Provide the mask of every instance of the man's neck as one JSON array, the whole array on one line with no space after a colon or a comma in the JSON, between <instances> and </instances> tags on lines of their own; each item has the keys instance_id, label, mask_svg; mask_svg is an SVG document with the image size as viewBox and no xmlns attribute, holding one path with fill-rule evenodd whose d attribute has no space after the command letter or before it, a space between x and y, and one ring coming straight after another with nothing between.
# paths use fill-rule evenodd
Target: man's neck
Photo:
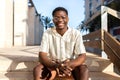
<instances>
[{"instance_id":1,"label":"man's neck","mask_svg":"<svg viewBox=\"0 0 120 80\"><path fill-rule=\"evenodd\" d=\"M68 29L68 27L66 27L62 29L56 29L56 30L62 37L64 34Z\"/></svg>"}]
</instances>

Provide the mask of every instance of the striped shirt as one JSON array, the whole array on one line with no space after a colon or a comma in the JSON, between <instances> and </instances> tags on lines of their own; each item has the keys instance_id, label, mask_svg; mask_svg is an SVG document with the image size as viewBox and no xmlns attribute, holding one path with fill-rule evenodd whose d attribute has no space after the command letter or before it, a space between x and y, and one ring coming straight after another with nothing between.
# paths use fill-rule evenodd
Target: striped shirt
<instances>
[{"instance_id":1,"label":"striped shirt","mask_svg":"<svg viewBox=\"0 0 120 80\"><path fill-rule=\"evenodd\" d=\"M63 34L65 35L62 36L57 32L55 28L50 28L44 32L41 43L40 48L40 52L43 52L48 53L48 57L52 59L57 59L62 61L67 59L69 58L71 58L69 59L74 58L80 54L85 53L86 53L85 48L83 44L82 36L79 31L71 28L67 28L69 29Z\"/></svg>"}]
</instances>

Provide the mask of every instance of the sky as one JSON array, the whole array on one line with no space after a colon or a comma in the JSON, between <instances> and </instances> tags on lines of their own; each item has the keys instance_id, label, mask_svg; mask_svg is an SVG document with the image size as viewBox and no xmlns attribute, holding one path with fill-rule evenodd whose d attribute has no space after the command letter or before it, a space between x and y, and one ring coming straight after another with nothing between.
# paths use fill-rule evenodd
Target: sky
<instances>
[{"instance_id":1,"label":"sky","mask_svg":"<svg viewBox=\"0 0 120 80\"><path fill-rule=\"evenodd\" d=\"M84 19L84 15L85 17L84 12L84 0L33 0L33 2L37 10L37 12L43 16L47 16L51 18L52 20L52 13L53 9L54 9L59 6L64 7L68 10L69 22L70 23L68 23L70 27L75 28L81 23L81 21L85 20Z\"/></svg>"}]
</instances>

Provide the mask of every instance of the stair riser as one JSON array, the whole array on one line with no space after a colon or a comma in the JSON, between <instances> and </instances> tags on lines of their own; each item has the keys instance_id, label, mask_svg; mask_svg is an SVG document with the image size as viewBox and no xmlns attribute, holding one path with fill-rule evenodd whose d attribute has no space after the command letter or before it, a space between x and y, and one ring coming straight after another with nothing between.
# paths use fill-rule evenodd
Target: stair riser
<instances>
[{"instance_id":1,"label":"stair riser","mask_svg":"<svg viewBox=\"0 0 120 80\"><path fill-rule=\"evenodd\" d=\"M29 62L20 62L6 61L1 61L3 62L0 61L1 66L0 67L0 72L4 72L9 71L7 72L11 71L15 71L15 72L19 71L23 72L28 71L33 71L33 68L39 63L37 62L31 62L33 61Z\"/></svg>"},{"instance_id":2,"label":"stair riser","mask_svg":"<svg viewBox=\"0 0 120 80\"><path fill-rule=\"evenodd\" d=\"M6 73L1 73L0 76L0 80L33 80L33 73L31 72L4 72Z\"/></svg>"}]
</instances>

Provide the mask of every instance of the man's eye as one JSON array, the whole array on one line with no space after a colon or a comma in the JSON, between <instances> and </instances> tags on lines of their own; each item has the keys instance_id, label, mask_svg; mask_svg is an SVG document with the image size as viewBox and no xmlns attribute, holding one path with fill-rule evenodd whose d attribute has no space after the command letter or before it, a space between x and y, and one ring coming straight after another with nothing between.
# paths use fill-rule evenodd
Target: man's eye
<instances>
[{"instance_id":1,"label":"man's eye","mask_svg":"<svg viewBox=\"0 0 120 80\"><path fill-rule=\"evenodd\" d=\"M62 19L65 19L67 17L63 16Z\"/></svg>"},{"instance_id":2,"label":"man's eye","mask_svg":"<svg viewBox=\"0 0 120 80\"><path fill-rule=\"evenodd\" d=\"M52 18L55 20L59 20L59 18L57 17Z\"/></svg>"},{"instance_id":3,"label":"man's eye","mask_svg":"<svg viewBox=\"0 0 120 80\"><path fill-rule=\"evenodd\" d=\"M57 20L62 19L66 19L66 17L64 16L60 16L62 17L55 17L52 19Z\"/></svg>"},{"instance_id":4,"label":"man's eye","mask_svg":"<svg viewBox=\"0 0 120 80\"><path fill-rule=\"evenodd\" d=\"M54 19L59 19L59 17L54 17Z\"/></svg>"}]
</instances>

